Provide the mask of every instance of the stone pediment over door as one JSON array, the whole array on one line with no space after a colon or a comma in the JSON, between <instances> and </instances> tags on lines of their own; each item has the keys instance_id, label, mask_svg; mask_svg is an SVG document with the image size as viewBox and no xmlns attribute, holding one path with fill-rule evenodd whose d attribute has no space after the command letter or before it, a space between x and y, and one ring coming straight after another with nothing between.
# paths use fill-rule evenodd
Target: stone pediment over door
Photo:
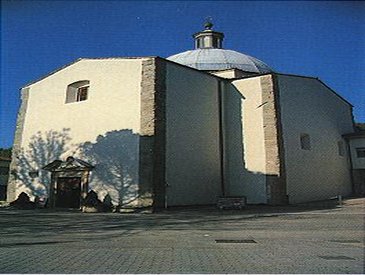
<instances>
[{"instance_id":1,"label":"stone pediment over door","mask_svg":"<svg viewBox=\"0 0 365 275\"><path fill-rule=\"evenodd\" d=\"M62 203L62 199L63 201L67 195L65 190L72 189L77 189L78 194L72 193L73 200L78 200L79 198L79 203L73 202L69 208L75 208L82 207L83 203L88 191L89 175L94 166L84 161L70 156L64 161L59 160L55 160L42 168L45 170L51 172L51 179L50 190L49 195L50 207L58 207L62 206L68 208L67 203ZM71 184L75 185L71 188L70 186L67 186Z\"/></svg>"},{"instance_id":2,"label":"stone pediment over door","mask_svg":"<svg viewBox=\"0 0 365 275\"><path fill-rule=\"evenodd\" d=\"M80 159L76 159L73 157L69 157L65 160L67 161L56 160L50 163L43 167L43 169L51 172L70 171L91 171L94 167L94 166Z\"/></svg>"}]
</instances>

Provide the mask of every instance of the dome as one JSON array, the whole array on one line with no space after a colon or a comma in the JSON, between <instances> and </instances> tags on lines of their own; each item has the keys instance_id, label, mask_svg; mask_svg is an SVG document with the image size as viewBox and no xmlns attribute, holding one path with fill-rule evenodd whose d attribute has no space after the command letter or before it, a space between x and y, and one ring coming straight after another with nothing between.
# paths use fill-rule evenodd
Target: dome
<instances>
[{"instance_id":1,"label":"dome","mask_svg":"<svg viewBox=\"0 0 365 275\"><path fill-rule=\"evenodd\" d=\"M213 25L210 21L204 24L205 29L202 31L194 34L193 36L195 43L195 50L186 51L169 57L167 59L174 62L200 70L207 70L212 71L232 69L236 68L246 72L259 73L265 73L272 72L271 68L263 62L251 56L231 50L222 49L224 34L219 32L211 30Z\"/></svg>"},{"instance_id":2,"label":"dome","mask_svg":"<svg viewBox=\"0 0 365 275\"><path fill-rule=\"evenodd\" d=\"M223 70L236 68L247 72L261 73L265 73L272 72L271 68L263 62L255 58L245 54L236 51L216 48L200 48L193 50L187 51L168 57L167 59L174 62L194 68L200 70Z\"/></svg>"}]
</instances>

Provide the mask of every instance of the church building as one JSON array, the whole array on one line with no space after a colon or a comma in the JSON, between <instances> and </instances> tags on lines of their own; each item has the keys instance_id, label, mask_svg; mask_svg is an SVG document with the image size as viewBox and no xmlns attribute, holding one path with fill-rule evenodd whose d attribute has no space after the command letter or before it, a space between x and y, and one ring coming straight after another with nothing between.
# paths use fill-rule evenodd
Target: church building
<instances>
[{"instance_id":1,"label":"church building","mask_svg":"<svg viewBox=\"0 0 365 275\"><path fill-rule=\"evenodd\" d=\"M350 151L346 136L354 132L352 105L320 80L314 77L277 73L262 61L248 55L223 48L224 34L213 30L211 23L206 23L204 30L194 34L195 49L171 56L166 59L157 56L143 57L81 58L21 88L22 103L18 115L7 197L8 201L14 201L21 192L26 192L33 200L36 196L48 198L50 207L79 208L89 190L94 190L102 201L108 195L115 206L160 208L174 206L215 204L220 196L244 196L250 204L280 205L327 199L338 195L347 196L353 192Z\"/></svg>"}]
</instances>

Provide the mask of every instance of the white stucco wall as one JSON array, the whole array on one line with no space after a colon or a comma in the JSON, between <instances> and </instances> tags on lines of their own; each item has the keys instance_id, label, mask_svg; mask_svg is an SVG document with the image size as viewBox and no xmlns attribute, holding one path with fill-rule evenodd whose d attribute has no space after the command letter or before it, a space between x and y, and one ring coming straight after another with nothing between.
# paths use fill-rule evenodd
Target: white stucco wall
<instances>
[{"instance_id":1,"label":"white stucco wall","mask_svg":"<svg viewBox=\"0 0 365 275\"><path fill-rule=\"evenodd\" d=\"M30 149L26 156L34 169L40 170L42 166L57 158L65 159L69 155L79 157L96 165L95 169L92 173L89 188L98 192L102 199L107 193L111 194L114 203L118 203L119 198L122 193L126 200L128 196L134 196L137 189L135 185L138 181L138 151L140 119L140 98L142 59L83 59L51 75L40 81L30 85L29 99L25 119L21 145L26 152ZM90 80L88 99L84 101L65 104L67 85L80 80ZM121 189L122 184L129 185L132 192L127 194ZM47 181L44 175L27 184L37 185L37 181ZM22 188L17 189L18 194L28 189L24 183ZM41 183L40 190L44 189Z\"/></svg>"},{"instance_id":2,"label":"white stucco wall","mask_svg":"<svg viewBox=\"0 0 365 275\"><path fill-rule=\"evenodd\" d=\"M266 170L266 162L264 136L263 120L262 99L260 77L252 78L236 80L232 82L233 86L227 85L225 92L225 117L226 139L226 167L228 185L230 195L243 195L247 197L248 203L267 203L266 190L266 180L265 176Z\"/></svg>"},{"instance_id":3,"label":"white stucco wall","mask_svg":"<svg viewBox=\"0 0 365 275\"><path fill-rule=\"evenodd\" d=\"M348 153L346 148L345 156L340 156L338 150L338 141L344 141L342 135L353 131L352 118L350 105L346 103L316 79L292 76L278 75L278 82L280 93L281 119L283 131L287 185L287 190L290 203L326 199L340 194L344 196L351 194L351 185ZM311 150L301 150L300 139L301 133L310 135Z\"/></svg>"},{"instance_id":4,"label":"white stucco wall","mask_svg":"<svg viewBox=\"0 0 365 275\"><path fill-rule=\"evenodd\" d=\"M356 148L365 148L365 138L363 137L361 138L353 138L349 140L350 149L351 151L352 165L353 169L365 169L365 158L361 158L357 157Z\"/></svg>"},{"instance_id":5,"label":"white stucco wall","mask_svg":"<svg viewBox=\"0 0 365 275\"><path fill-rule=\"evenodd\" d=\"M215 77L170 63L166 64L166 115L167 119L166 130L166 179L168 186L166 192L168 205L211 204L216 202L217 196L221 195L220 180L218 106L218 91L217 93L218 82Z\"/></svg>"}]
</instances>

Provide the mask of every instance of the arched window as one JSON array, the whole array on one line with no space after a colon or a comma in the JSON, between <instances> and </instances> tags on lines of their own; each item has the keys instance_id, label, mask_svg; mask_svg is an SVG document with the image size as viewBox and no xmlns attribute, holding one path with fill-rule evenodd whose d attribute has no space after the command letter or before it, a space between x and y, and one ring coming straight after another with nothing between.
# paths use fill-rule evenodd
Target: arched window
<instances>
[{"instance_id":1,"label":"arched window","mask_svg":"<svg viewBox=\"0 0 365 275\"><path fill-rule=\"evenodd\" d=\"M88 99L88 94L89 90L90 82L89 80L81 80L83 81L78 81L68 85L66 93L66 103L78 102L79 101L84 101Z\"/></svg>"}]
</instances>

